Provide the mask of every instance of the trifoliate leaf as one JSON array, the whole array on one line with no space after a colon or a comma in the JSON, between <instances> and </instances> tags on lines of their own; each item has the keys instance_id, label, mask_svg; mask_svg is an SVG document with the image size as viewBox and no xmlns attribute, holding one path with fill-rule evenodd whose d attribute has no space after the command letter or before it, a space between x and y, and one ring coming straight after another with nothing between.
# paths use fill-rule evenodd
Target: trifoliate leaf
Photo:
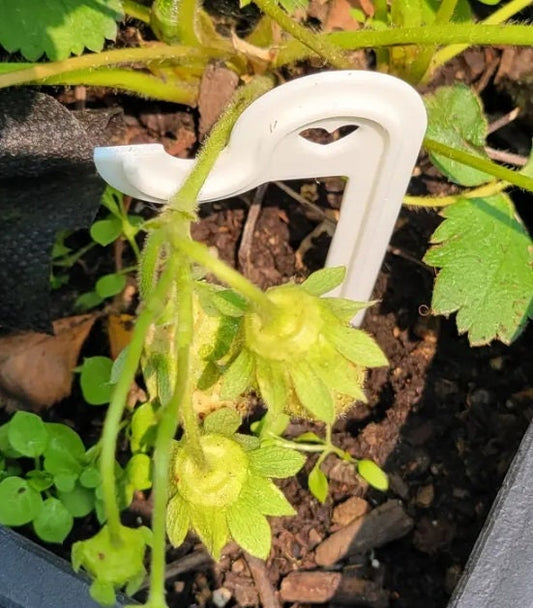
<instances>
[{"instance_id":1,"label":"trifoliate leaf","mask_svg":"<svg viewBox=\"0 0 533 608\"><path fill-rule=\"evenodd\" d=\"M84 517L90 513L94 509L95 503L95 498L94 491L85 487L78 485L70 492L58 492L58 498L73 517Z\"/></svg>"},{"instance_id":2,"label":"trifoliate leaf","mask_svg":"<svg viewBox=\"0 0 533 608\"><path fill-rule=\"evenodd\" d=\"M457 326L460 333L467 332L471 345L484 345L497 338L508 345L520 334L529 317L533 317L533 270L531 265L533 258L533 242L517 215L512 202L506 194L500 194L492 197L464 200L460 200L442 213L446 220L436 229L431 240L434 245L425 256L424 262L442 269L438 272L431 305L435 313L447 315L457 311Z\"/></svg>"},{"instance_id":3,"label":"trifoliate leaf","mask_svg":"<svg viewBox=\"0 0 533 608\"><path fill-rule=\"evenodd\" d=\"M203 429L205 433L217 433L228 437L233 436L241 424L242 423L241 418L237 412L229 408L222 408L209 414L204 421Z\"/></svg>"},{"instance_id":4,"label":"trifoliate leaf","mask_svg":"<svg viewBox=\"0 0 533 608\"><path fill-rule=\"evenodd\" d=\"M301 469L305 462L305 457L294 450L272 445L266 445L255 451L248 453L249 463L250 469L253 474L269 478L284 478L293 476Z\"/></svg>"},{"instance_id":5,"label":"trifoliate leaf","mask_svg":"<svg viewBox=\"0 0 533 608\"><path fill-rule=\"evenodd\" d=\"M319 463L316 464L311 471L308 477L308 488L318 501L324 504L327 498L329 489L328 484L328 480L326 476L320 468Z\"/></svg>"},{"instance_id":6,"label":"trifoliate leaf","mask_svg":"<svg viewBox=\"0 0 533 608\"><path fill-rule=\"evenodd\" d=\"M344 280L346 273L346 269L343 265L338 267L324 268L313 273L300 285L310 294L316 296L324 295L340 285Z\"/></svg>"},{"instance_id":7,"label":"trifoliate leaf","mask_svg":"<svg viewBox=\"0 0 533 608\"><path fill-rule=\"evenodd\" d=\"M59 499L51 497L45 500L39 513L33 521L33 527L38 537L46 542L53 543L62 543L71 531L73 524L73 518L71 514Z\"/></svg>"},{"instance_id":8,"label":"trifoliate leaf","mask_svg":"<svg viewBox=\"0 0 533 608\"><path fill-rule=\"evenodd\" d=\"M217 507L203 507L191 509L190 513L192 525L195 531L198 535L211 555L217 560L220 558L220 553L229 540L230 533L226 519L226 511Z\"/></svg>"},{"instance_id":9,"label":"trifoliate leaf","mask_svg":"<svg viewBox=\"0 0 533 608\"><path fill-rule=\"evenodd\" d=\"M37 516L42 507L42 502L41 494L32 488L25 479L13 476L7 478L0 482L0 524L8 526L19 526L30 522Z\"/></svg>"},{"instance_id":10,"label":"trifoliate leaf","mask_svg":"<svg viewBox=\"0 0 533 608\"><path fill-rule=\"evenodd\" d=\"M251 475L248 480L241 493L238 500L244 504L247 504L254 508L258 508L263 515L276 516L289 516L297 514L295 510L278 487L271 481L263 477Z\"/></svg>"},{"instance_id":11,"label":"trifoliate leaf","mask_svg":"<svg viewBox=\"0 0 533 608\"><path fill-rule=\"evenodd\" d=\"M354 363L363 367L377 367L389 365L383 352L372 337L363 331L335 324L330 324L325 328L324 332L328 339L342 355Z\"/></svg>"},{"instance_id":12,"label":"trifoliate leaf","mask_svg":"<svg viewBox=\"0 0 533 608\"><path fill-rule=\"evenodd\" d=\"M266 559L270 553L271 543L271 531L270 526L265 516L261 514L257 508L247 504L238 501L230 506L227 511L227 523L233 540L242 548L249 553L261 559Z\"/></svg>"},{"instance_id":13,"label":"trifoliate leaf","mask_svg":"<svg viewBox=\"0 0 533 608\"><path fill-rule=\"evenodd\" d=\"M384 471L376 464L370 460L364 459L357 462L357 472L368 484L377 489L383 491L387 491L389 486L388 478Z\"/></svg>"},{"instance_id":14,"label":"trifoliate leaf","mask_svg":"<svg viewBox=\"0 0 533 608\"><path fill-rule=\"evenodd\" d=\"M328 423L333 423L335 418L334 402L331 392L321 379L316 376L309 364L304 360L292 362L290 366L290 373L296 394L304 408L308 410L313 416L322 421Z\"/></svg>"},{"instance_id":15,"label":"trifoliate leaf","mask_svg":"<svg viewBox=\"0 0 533 608\"><path fill-rule=\"evenodd\" d=\"M246 349L242 349L237 357L230 365L228 369L224 372L222 380L222 387L220 397L223 400L228 400L235 399L250 387L254 363L251 353Z\"/></svg>"},{"instance_id":16,"label":"trifoliate leaf","mask_svg":"<svg viewBox=\"0 0 533 608\"><path fill-rule=\"evenodd\" d=\"M115 39L117 30L117 23L123 16L120 0L93 0L89 2L82 0L48 0L44 2L13 2L9 0L0 0L0 43L9 53L20 51L28 61L35 61L45 54L52 60L66 59L70 54L80 55L85 48L96 52L102 50L106 39Z\"/></svg>"},{"instance_id":17,"label":"trifoliate leaf","mask_svg":"<svg viewBox=\"0 0 533 608\"><path fill-rule=\"evenodd\" d=\"M8 431L8 438L12 448L13 448L21 454L28 457L34 458L42 454L49 440L49 435L44 423L40 417L32 413L20 411L14 415L9 424Z\"/></svg>"},{"instance_id":18,"label":"trifoliate leaf","mask_svg":"<svg viewBox=\"0 0 533 608\"><path fill-rule=\"evenodd\" d=\"M182 544L186 536L190 526L190 516L188 504L177 492L170 500L167 506L166 523L167 534L173 546L177 547Z\"/></svg>"},{"instance_id":19,"label":"trifoliate leaf","mask_svg":"<svg viewBox=\"0 0 533 608\"><path fill-rule=\"evenodd\" d=\"M432 95L425 97L425 103L428 114L428 126L426 136L448 146L464 151L483 159L489 159L484 149L487 132L487 123L480 99L473 90L462 84L449 87L441 87ZM493 177L473 168L435 153L430 153L431 159L441 172L453 182L466 186L476 186L490 181Z\"/></svg>"},{"instance_id":20,"label":"trifoliate leaf","mask_svg":"<svg viewBox=\"0 0 533 608\"><path fill-rule=\"evenodd\" d=\"M287 373L283 363L263 358L257 354L255 358L256 372L256 379L258 384L261 397L268 408L274 412L281 412L288 400L289 396L289 386L287 378Z\"/></svg>"}]
</instances>

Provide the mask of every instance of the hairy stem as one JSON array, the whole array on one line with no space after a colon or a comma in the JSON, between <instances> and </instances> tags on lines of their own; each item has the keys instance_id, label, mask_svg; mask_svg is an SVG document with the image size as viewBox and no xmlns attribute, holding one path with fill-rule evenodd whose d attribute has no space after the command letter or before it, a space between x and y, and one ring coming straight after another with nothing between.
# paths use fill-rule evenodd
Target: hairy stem
<instances>
[{"instance_id":1,"label":"hairy stem","mask_svg":"<svg viewBox=\"0 0 533 608\"><path fill-rule=\"evenodd\" d=\"M179 43L194 47L198 46L199 42L196 32L196 22L197 14L199 9L197 0L155 0L151 9L151 24L159 39L169 44L174 44Z\"/></svg>"},{"instance_id":2,"label":"hairy stem","mask_svg":"<svg viewBox=\"0 0 533 608\"><path fill-rule=\"evenodd\" d=\"M170 463L171 443L176 433L180 411L187 440L199 448L192 453L202 460L203 455L199 441L198 427L195 413L192 406L190 375L190 351L193 333L192 280L190 264L185 257L176 252L172 257L172 267L177 269L176 278L176 288L179 295L177 305L177 372L175 393L163 410L158 427L154 455L153 488L153 499L154 503L152 519L153 534L149 599L149 605L165 606L165 584L166 511L168 496L168 471Z\"/></svg>"},{"instance_id":3,"label":"hairy stem","mask_svg":"<svg viewBox=\"0 0 533 608\"><path fill-rule=\"evenodd\" d=\"M404 205L416 207L427 207L432 208L448 206L455 203L460 199L470 199L491 196L498 194L509 188L511 184L504 181L499 181L488 184L469 190L461 192L455 195L445 196L412 196L406 195L403 200Z\"/></svg>"},{"instance_id":4,"label":"hairy stem","mask_svg":"<svg viewBox=\"0 0 533 608\"><path fill-rule=\"evenodd\" d=\"M502 180L519 187L533 192L533 179L525 175L507 168L499 165L491 161L483 159L466 152L445 145L429 138L425 138L423 144L424 148L429 151L440 154L446 157L472 167L489 174L500 180Z\"/></svg>"},{"instance_id":5,"label":"hairy stem","mask_svg":"<svg viewBox=\"0 0 533 608\"><path fill-rule=\"evenodd\" d=\"M147 24L151 23L150 22L150 8L132 0L122 0L122 5L125 13L130 16L139 20Z\"/></svg>"},{"instance_id":6,"label":"hairy stem","mask_svg":"<svg viewBox=\"0 0 533 608\"><path fill-rule=\"evenodd\" d=\"M116 496L115 456L117 439L119 434L121 421L129 391L138 367L145 339L151 324L161 310L162 303L172 281L173 268L169 266L163 273L159 282L145 304L144 308L137 319L130 344L128 345L123 370L113 392L112 399L106 414L102 437L102 447L100 463L102 482L103 500L111 537L115 543L120 543L120 513Z\"/></svg>"},{"instance_id":7,"label":"hairy stem","mask_svg":"<svg viewBox=\"0 0 533 608\"><path fill-rule=\"evenodd\" d=\"M330 43L328 39L313 32L307 28L301 25L293 19L281 8L276 0L255 0L255 2L263 12L280 25L280 27L301 43L323 58L333 67L340 69L348 69L354 66L346 56L344 52L335 45Z\"/></svg>"}]
</instances>

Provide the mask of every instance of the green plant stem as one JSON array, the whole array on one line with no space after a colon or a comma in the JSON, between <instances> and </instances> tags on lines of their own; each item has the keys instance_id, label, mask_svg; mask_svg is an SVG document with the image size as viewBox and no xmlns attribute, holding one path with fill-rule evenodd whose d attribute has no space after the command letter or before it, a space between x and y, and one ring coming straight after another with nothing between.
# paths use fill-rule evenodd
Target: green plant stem
<instances>
[{"instance_id":1,"label":"green plant stem","mask_svg":"<svg viewBox=\"0 0 533 608\"><path fill-rule=\"evenodd\" d=\"M176 286L179 296L177 302L177 365L176 388L173 396L163 410L158 427L154 453L153 494L154 505L152 519L153 534L149 599L149 605L158 606L165 606L165 586L166 510L168 496L168 473L170 462L171 443L176 433L180 411L188 446L193 449L194 457L203 461L203 455L199 440L198 425L192 403L190 376L190 351L193 334L192 281L190 264L184 256L174 254L172 258L173 266L177 268L176 279Z\"/></svg>"},{"instance_id":2,"label":"green plant stem","mask_svg":"<svg viewBox=\"0 0 533 608\"><path fill-rule=\"evenodd\" d=\"M496 25L504 22L531 4L531 0L512 0L497 10L480 23L486 25ZM472 45L468 44L456 44L445 47L435 53L428 69L422 80L423 83L427 83L436 69L450 60L465 50Z\"/></svg>"},{"instance_id":3,"label":"green plant stem","mask_svg":"<svg viewBox=\"0 0 533 608\"><path fill-rule=\"evenodd\" d=\"M391 29L376 31L361 30L356 32L338 32L316 35L346 50L351 50L410 44L421 46L429 46L459 43L466 43L470 45L505 45L530 46L533 35L533 26L523 25L507 25L503 28L497 25L461 24L442 25ZM292 40L280 48L277 56L273 62L273 66L277 67L310 57L309 49L297 40Z\"/></svg>"},{"instance_id":4,"label":"green plant stem","mask_svg":"<svg viewBox=\"0 0 533 608\"><path fill-rule=\"evenodd\" d=\"M125 13L130 16L139 20L147 24L151 23L150 22L150 11L149 7L143 5L138 3L133 0L122 0L122 5Z\"/></svg>"},{"instance_id":5,"label":"green plant stem","mask_svg":"<svg viewBox=\"0 0 533 608\"><path fill-rule=\"evenodd\" d=\"M30 84L51 85L74 85L103 86L133 92L142 96L187 105L195 105L198 95L199 83L195 85L182 82L178 78L167 81L161 78L137 70L116 68L104 68L90 71L82 70L49 77L29 82Z\"/></svg>"},{"instance_id":6,"label":"green plant stem","mask_svg":"<svg viewBox=\"0 0 533 608\"><path fill-rule=\"evenodd\" d=\"M328 39L314 33L294 20L281 8L276 0L255 0L255 4L268 16L280 25L280 27L304 45L327 61L331 66L340 69L348 69L353 67L352 63L340 49L335 45L330 43Z\"/></svg>"},{"instance_id":7,"label":"green plant stem","mask_svg":"<svg viewBox=\"0 0 533 608\"><path fill-rule=\"evenodd\" d=\"M214 274L220 280L241 294L256 307L258 313L262 316L271 316L274 312L275 306L264 292L253 284L240 273L222 261L212 255L209 251L206 246L188 239L175 237L172 243L190 258Z\"/></svg>"},{"instance_id":8,"label":"green plant stem","mask_svg":"<svg viewBox=\"0 0 533 608\"><path fill-rule=\"evenodd\" d=\"M121 420L130 388L136 374L146 336L154 319L161 312L163 299L173 280L174 268L170 263L163 273L156 287L146 302L142 311L137 319L130 344L128 346L122 373L114 389L111 402L107 411L102 436L102 447L100 465L104 506L112 540L116 543L120 543L120 511L117 503L116 492L115 458L116 444L121 425Z\"/></svg>"},{"instance_id":9,"label":"green plant stem","mask_svg":"<svg viewBox=\"0 0 533 608\"><path fill-rule=\"evenodd\" d=\"M387 25L388 21L388 9L387 0L375 0L374 5L374 20L375 20ZM376 54L376 58L379 71L383 71L389 60L389 54L388 49L382 48L377 48L375 52Z\"/></svg>"},{"instance_id":10,"label":"green plant stem","mask_svg":"<svg viewBox=\"0 0 533 608\"><path fill-rule=\"evenodd\" d=\"M203 61L224 56L220 50L208 48L201 49L182 46L155 45L150 47L117 49L96 53L92 53L55 62L39 64L17 64L0 65L0 88L18 85L81 70L92 70L100 67L128 63L145 63L161 61L172 61L178 64L187 64L191 62Z\"/></svg>"},{"instance_id":11,"label":"green plant stem","mask_svg":"<svg viewBox=\"0 0 533 608\"><path fill-rule=\"evenodd\" d=\"M533 192L533 179L525 175L502 166L488 160L483 159L463 151L445 145L429 138L425 138L423 142L424 148L431 152L440 154L446 157L472 167L481 171L489 174L500 180L508 182L511 184L529 191Z\"/></svg>"},{"instance_id":12,"label":"green plant stem","mask_svg":"<svg viewBox=\"0 0 533 608\"><path fill-rule=\"evenodd\" d=\"M510 183L503 181L497 181L470 190L464 191L454 195L438 197L430 196L412 196L406 195L403 200L403 204L415 207L427 207L431 208L448 206L455 203L460 199L469 199L486 197L498 194L510 187Z\"/></svg>"},{"instance_id":13,"label":"green plant stem","mask_svg":"<svg viewBox=\"0 0 533 608\"><path fill-rule=\"evenodd\" d=\"M171 197L168 204L171 210L177 210L187 215L195 216L198 196L201 189L218 156L227 143L232 129L237 119L252 101L272 88L274 82L268 77L256 77L248 84L237 89L228 107L217 122L203 146L198 156L192 171L176 194Z\"/></svg>"},{"instance_id":14,"label":"green plant stem","mask_svg":"<svg viewBox=\"0 0 533 608\"><path fill-rule=\"evenodd\" d=\"M198 12L198 5L197 0L154 0L151 9L151 17L150 22L153 30L159 39L169 44L174 44L179 43L195 47L199 45L199 41L196 32L196 23Z\"/></svg>"},{"instance_id":15,"label":"green plant stem","mask_svg":"<svg viewBox=\"0 0 533 608\"><path fill-rule=\"evenodd\" d=\"M457 0L442 0L435 16L434 25L445 24L451 21L454 12L457 4Z\"/></svg>"}]
</instances>

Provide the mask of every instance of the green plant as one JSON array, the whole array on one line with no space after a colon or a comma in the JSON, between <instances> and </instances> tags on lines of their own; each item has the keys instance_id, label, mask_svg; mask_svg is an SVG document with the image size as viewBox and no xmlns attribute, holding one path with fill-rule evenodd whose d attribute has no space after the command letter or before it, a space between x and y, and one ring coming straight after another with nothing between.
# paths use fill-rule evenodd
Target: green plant
<instances>
[{"instance_id":1,"label":"green plant","mask_svg":"<svg viewBox=\"0 0 533 608\"><path fill-rule=\"evenodd\" d=\"M379 68L402 76L414 84L429 80L437 68L468 44L531 44L531 25L500 25L529 3L513 0L479 25L474 23L466 4L446 0L438 4L403 0L389 4L377 0L375 14L362 31L320 34L303 27L273 0L256 0L266 16L244 45L236 45L216 32L211 20L194 0L155 1L150 9L126 0L123 9L150 25L163 44L105 51L66 59L69 52L81 52L69 33L62 47L48 33L31 52L23 35L13 44L0 28L0 43L10 50L20 49L31 62L45 51L53 63L0 65L0 87L24 84L101 84L182 103L195 104L200 76L210 59L219 58L247 80L212 131L188 180L157 217L146 224L148 234L138 269L141 304L131 341L114 364L104 358L86 359L81 369L81 385L87 402L97 405L109 404L102 440L88 453L100 463L95 505L105 525L93 538L73 545L74 568L84 568L96 578L90 591L101 603L112 604L117 588L135 591L144 576L143 556L148 545L151 549L149 607L165 607L164 578L166 537L178 545L192 528L216 557L230 537L255 556L266 557L271 543L267 515L291 515L292 509L271 479L294 475L304 463L303 454L318 454L307 483L320 501L327 499L327 479L319 467L330 453L350 463L361 476L378 489L387 489L387 477L373 462L356 459L331 443L331 425L354 400L364 401L363 383L367 368L387 364L383 353L367 334L348 325L363 304L321 297L343 280L343 269L337 268L317 272L300 285L292 283L263 292L190 238L198 193L243 107L273 85L272 73L282 65L319 55L335 68L350 68L349 49L376 48ZM485 152L486 122L479 98L465 86L442 88L426 98L430 124L424 146L441 172L462 188L459 194L444 198L406 197L406 204L445 208L445 218L425 259L440 269L433 300L434 311L448 314L458 309L458 324L474 344L515 339L532 310L531 239L517 218L506 188L516 185L533 190L531 163L518 173L490 162ZM108 217L95 224L90 234L97 243L108 244L122 232L136 253L137 221L130 219L117 194L107 194ZM119 516L134 488L148 488L153 483L153 531L123 527ZM268 411L250 436L239 432L252 390L260 395ZM309 432L291 441L283 436L290 416L306 417L322 424L324 437ZM149 399L123 420L128 391L138 371L142 372ZM107 35L119 14L117 4L101 1L100 41ZM124 472L115 461L117 437L124 430L133 454ZM226 287L217 287L195 279L199 267L214 274ZM268 27L274 20L286 35L276 47ZM13 493L30 482L10 474L8 488ZM30 520L36 517L37 499L26 491ZM100 284L100 298L113 292L113 280ZM2 450L6 471L16 471L8 461L19 457ZM47 4L43 29L47 32L53 2ZM67 472L68 483L76 484L82 473ZM255 76L250 66L258 66L267 76ZM183 429L182 439L175 441L178 425ZM121 67L141 64L145 68Z\"/></svg>"}]
</instances>

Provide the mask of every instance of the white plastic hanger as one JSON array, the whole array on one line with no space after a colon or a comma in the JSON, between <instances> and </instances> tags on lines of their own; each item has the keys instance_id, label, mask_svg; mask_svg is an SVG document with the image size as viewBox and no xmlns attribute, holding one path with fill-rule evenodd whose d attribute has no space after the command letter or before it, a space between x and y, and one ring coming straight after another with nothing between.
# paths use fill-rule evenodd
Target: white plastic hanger
<instances>
[{"instance_id":1,"label":"white plastic hanger","mask_svg":"<svg viewBox=\"0 0 533 608\"><path fill-rule=\"evenodd\" d=\"M327 258L326 266L347 266L345 283L330 294L364 302L370 298L419 151L426 126L426 113L421 99L414 89L396 77L365 71L335 71L310 75L284 84L270 91L252 103L236 121L227 146L220 155L200 193L199 203L232 197L270 181L337 176L348 177L337 226ZM194 166L195 160L179 159L167 154L160 143L96 148L94 158L98 172L110 184L119 190L138 199L164 204L178 189ZM321 128L331 132L348 125L358 127L351 133L327 145L310 142L299 134L310 128ZM358 313L353 324L362 322L363 313Z\"/></svg>"}]
</instances>

